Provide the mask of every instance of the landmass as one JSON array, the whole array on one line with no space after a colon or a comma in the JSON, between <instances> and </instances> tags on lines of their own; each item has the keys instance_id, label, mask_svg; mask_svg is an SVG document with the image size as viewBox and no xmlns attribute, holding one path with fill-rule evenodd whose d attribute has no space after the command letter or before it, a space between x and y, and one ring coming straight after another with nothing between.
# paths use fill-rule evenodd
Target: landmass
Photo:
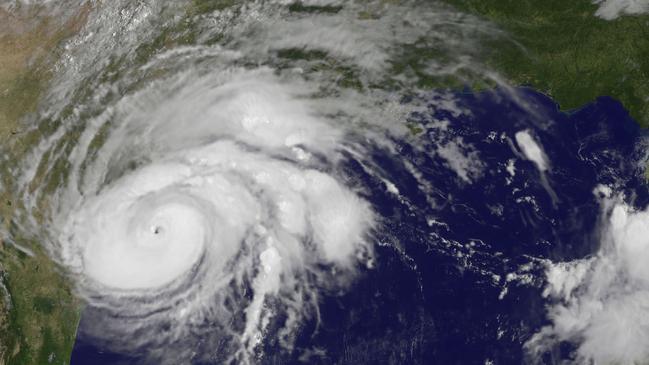
<instances>
[{"instance_id":1,"label":"landmass","mask_svg":"<svg viewBox=\"0 0 649 365\"><path fill-rule=\"evenodd\" d=\"M0 231L9 233L0 237L0 364L68 364L79 318L81 304L72 293L72 287L61 270L42 249L39 244L17 233L14 218L20 203L10 194L14 187L12 166L28 149L37 136L33 134L29 135L22 132L20 120L37 111L39 99L51 77L52 65L57 58L58 45L65 39L79 30L89 9L85 7L79 10L69 21L63 22L44 13L42 7L35 6L10 12L0 6L0 139L4 142L0 148L4 157L0 164Z\"/></svg>"},{"instance_id":2,"label":"landmass","mask_svg":"<svg viewBox=\"0 0 649 365\"><path fill-rule=\"evenodd\" d=\"M595 15L599 7L590 0L548 0L544 1L528 0L442 0L460 10L483 18L494 23L507 33L505 38L486 39L487 63L514 84L529 86L550 96L558 102L563 110L567 111L578 108L600 96L610 96L621 102L635 120L643 127L649 127L649 14L625 15L608 21Z\"/></svg>"}]
</instances>

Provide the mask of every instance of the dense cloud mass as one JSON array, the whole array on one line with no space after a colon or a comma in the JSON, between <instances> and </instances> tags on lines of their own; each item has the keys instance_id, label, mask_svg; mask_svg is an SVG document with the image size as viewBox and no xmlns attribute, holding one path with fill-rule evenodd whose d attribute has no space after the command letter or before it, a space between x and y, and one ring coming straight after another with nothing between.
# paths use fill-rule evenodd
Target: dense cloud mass
<instances>
[{"instance_id":1,"label":"dense cloud mass","mask_svg":"<svg viewBox=\"0 0 649 365\"><path fill-rule=\"evenodd\" d=\"M562 263L549 263L547 270L548 285L544 294L555 302L549 306L549 317L554 324L544 328L526 344L534 352L542 351L549 345L558 341L568 341L577 344L577 362L582 363L595 363L599 364L618 363L624 364L641 363L649 357L649 318L649 271L646 264L649 259L649 212L637 210L625 204L621 197L612 196L612 189L601 186L594 192L601 197L603 216L600 228L600 249L593 257Z\"/></svg>"},{"instance_id":2,"label":"dense cloud mass","mask_svg":"<svg viewBox=\"0 0 649 365\"><path fill-rule=\"evenodd\" d=\"M281 327L279 343L290 350L301 319L317 317L318 291L344 289L361 268L372 268L375 227L381 222L363 195L364 187L347 176L340 161L365 154L368 142L392 149L387 133L404 136L408 129L399 122L409 111L388 91L370 85L389 82L395 89L416 91L416 77L406 69L393 69L399 55L417 41L447 50L450 58L444 64L432 58L420 61L423 72L444 75L463 69L483 73L470 57L477 45L464 41L466 33L483 32L489 27L449 9L421 6L415 11L397 4L390 10L383 2L310 4L328 11L290 11L283 1L245 2L191 18L192 29L183 30L191 20L178 18L192 3L147 1L135 3L128 1L97 3L81 33L67 42L41 115L52 123L51 130L32 151L16 179L35 188L23 190L26 230L39 233L52 257L68 269L96 319L82 331L109 349L129 353L147 349L146 362L176 364L195 357L195 348L211 336L224 346L218 361L254 362L255 352L268 326ZM181 36L193 31L194 43L160 48L140 46L155 43L171 27ZM66 177L57 181L60 167L64 165Z\"/></svg>"},{"instance_id":3,"label":"dense cloud mass","mask_svg":"<svg viewBox=\"0 0 649 365\"><path fill-rule=\"evenodd\" d=\"M177 89L172 95L150 91L135 98L148 102L133 109L133 101L126 100L116 106L112 116L120 121L97 154L96 162L86 165L79 194L65 195L65 201L74 202L58 239L62 261L82 278L82 287L86 294L128 301L141 296L164 296L164 302L152 302L147 310L155 313L172 302L178 303L158 316L174 324L174 337L181 337L192 330L192 323L205 321L227 295L227 287L250 287L254 294L246 305L245 329L240 336L240 342L251 350L264 325L263 303L267 295L282 295L297 319L302 313L299 295L314 296L309 290L308 272L314 273L318 284L322 285L316 265L333 265L343 269L353 266L356 258L370 255L369 232L374 220L368 204L339 182L335 176L319 170L322 166L311 153L321 153L334 159L341 142L340 131L315 117L290 94L295 91L279 84L273 76L263 71L251 73L233 70L230 76L188 80L185 74L179 82L190 87ZM122 172L134 156L144 162L131 172ZM124 322L123 334L132 331L133 323ZM120 176L110 177L110 171L120 171Z\"/></svg>"}]
</instances>

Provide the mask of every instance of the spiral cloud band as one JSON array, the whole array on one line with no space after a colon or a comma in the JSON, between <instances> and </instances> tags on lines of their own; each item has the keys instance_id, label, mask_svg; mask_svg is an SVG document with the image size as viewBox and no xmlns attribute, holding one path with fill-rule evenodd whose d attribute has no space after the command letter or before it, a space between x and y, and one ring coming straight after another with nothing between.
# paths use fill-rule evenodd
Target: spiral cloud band
<instances>
[{"instance_id":1,"label":"spiral cloud band","mask_svg":"<svg viewBox=\"0 0 649 365\"><path fill-rule=\"evenodd\" d=\"M199 316L217 303L218 290L231 283L251 286L254 294L245 307L246 323L240 342L246 344L265 326L260 323L265 295L278 293L284 285L299 286L298 277L305 274L313 264L334 265L343 269L351 265L355 255L372 252L366 238L374 221L369 205L321 167L328 162L318 155L335 156L341 145L339 130L311 115L305 106L291 99L288 90L264 71L252 73L234 72L230 77L195 81L210 88L196 89L195 83L187 90L176 90L174 97L161 99L164 103L150 102L148 106L134 113L129 100L124 103L125 118L109 132L96 160L84 166L87 176L80 190L94 193L79 195L75 208L66 217L59 241L64 250L63 261L84 277L85 290L124 298L166 294L167 301L151 303L147 311L155 312L177 293L183 298L181 312ZM112 169L122 171L120 164L133 164L132 158L147 162L117 176L109 176ZM197 274L209 279L211 285L191 285ZM138 156L131 148L149 146ZM254 265L241 265L246 260L258 263ZM189 324L177 323L181 329Z\"/></svg>"},{"instance_id":2,"label":"spiral cloud band","mask_svg":"<svg viewBox=\"0 0 649 365\"><path fill-rule=\"evenodd\" d=\"M312 235L315 250L327 262L344 263L361 243L371 221L369 206L328 175L308 167L309 151L335 148L338 137L299 106L286 100L280 87L261 82L244 81L237 85L225 85L200 96L200 100L188 100L182 95L143 120L134 117L129 123L146 123L150 135L138 135L136 139L149 138L165 142L156 160L119 179L95 196L83 201L71 217L63 235L70 240L66 247L73 247L68 259L73 261L78 258L88 276L111 288L128 290L156 288L169 283L193 267L203 254L210 256L210 265L220 268L237 252L239 244L251 230L263 230L269 255L280 255L290 262L303 261L304 239ZM211 105L195 114L188 110L203 102ZM174 150L179 143L187 144L193 141L200 146ZM190 117L191 130L177 120ZM270 265L267 269L278 275L283 271ZM132 131L129 124L122 127Z\"/></svg>"},{"instance_id":3,"label":"spiral cloud band","mask_svg":"<svg viewBox=\"0 0 649 365\"><path fill-rule=\"evenodd\" d=\"M303 317L318 319L318 295L323 291L344 289L359 272L374 263L374 247L381 218L366 198L366 189L347 168L349 163L398 192L366 156L371 149L395 150L390 136L409 136L404 117L419 106L401 103L401 96L420 92L417 73L397 64L417 43L433 44L448 56L441 59L420 59L418 72L445 77L465 68L466 73L483 74L470 57L477 48L465 35L492 31L475 19L427 4L405 2L388 9L383 1L314 3L324 11L296 11L284 1L246 1L202 14L193 13L194 2L119 1L96 4L80 34L67 41L34 130L38 132L38 142L18 170L16 177L24 199L23 230L37 236L53 259L62 264L73 279L79 295L89 304L80 331L106 349L128 354L146 352L142 363L173 364L205 361L209 363L254 363L267 328L273 330L281 347L290 350Z\"/></svg>"}]
</instances>

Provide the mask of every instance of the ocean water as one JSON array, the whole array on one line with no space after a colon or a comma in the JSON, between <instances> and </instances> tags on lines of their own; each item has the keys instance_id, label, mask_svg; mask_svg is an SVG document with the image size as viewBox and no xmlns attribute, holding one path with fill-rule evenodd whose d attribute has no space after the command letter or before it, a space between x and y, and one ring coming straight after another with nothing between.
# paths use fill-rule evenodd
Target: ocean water
<instances>
[{"instance_id":1,"label":"ocean water","mask_svg":"<svg viewBox=\"0 0 649 365\"><path fill-rule=\"evenodd\" d=\"M375 252L369 265L356 264L358 272L343 290L335 287L314 288L317 299L311 313L296 327L291 348L281 345L282 327L288 317L285 304L268 297L266 305L275 312L253 352L252 362L263 364L379 364L486 364L555 363L579 361L579 341L559 339L533 350L529 341L544 328L554 324L549 312L555 302L547 293L547 269L554 264L596 256L602 245L602 221L609 217L597 192L602 185L623 196L624 203L639 210L649 204L649 192L644 180L644 142L646 135L629 116L619 102L604 96L575 111L563 113L551 99L528 88L480 92L444 93L433 92L401 101L405 105L416 102L426 106L408 116L413 135L404 137L385 136L396 147L392 150L366 142L361 132L351 137L354 143L366 144L363 156L345 152L336 176L350 186L363 187L356 193L370 204L377 218L372 235ZM109 314L90 306L83 315L70 364L151 364L147 346L118 351L104 341L96 342L97 324L112 320ZM231 349L222 326L205 322L200 333L188 333L192 340L177 339L188 352L182 363L218 364L228 360ZM230 324L237 327L236 317Z\"/></svg>"}]
</instances>

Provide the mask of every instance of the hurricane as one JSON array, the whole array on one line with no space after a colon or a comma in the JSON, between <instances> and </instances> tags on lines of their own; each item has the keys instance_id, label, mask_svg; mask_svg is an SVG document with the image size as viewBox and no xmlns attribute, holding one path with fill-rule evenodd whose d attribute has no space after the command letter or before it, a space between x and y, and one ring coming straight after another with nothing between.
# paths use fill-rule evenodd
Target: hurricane
<instances>
[{"instance_id":1,"label":"hurricane","mask_svg":"<svg viewBox=\"0 0 649 365\"><path fill-rule=\"evenodd\" d=\"M359 260L358 264L368 265L371 247L368 243L374 221L369 204L339 180L331 163L321 156L334 156L342 146L340 132L309 114L306 108L293 100L290 91L262 71L249 74L235 70L225 78L193 80L190 90L176 89L172 95L137 96L148 100L146 107L133 110L132 101L126 101L124 115L116 108L112 117L124 121L110 132L94 161L85 165L80 185L64 195L62 201L72 203L56 239L61 260L81 277L82 290L99 306L129 317L123 325L132 332L132 316L144 319L142 331L159 331L158 321L175 328L169 334L175 341L187 335L187 324L209 321L230 321L232 316L246 314L238 339L245 348L252 349L268 321L263 305L267 296L278 296L286 307L288 324L297 320L314 294L309 289L309 281L334 283ZM336 276L317 269L318 264L342 271ZM87 153L83 152L73 169L80 169ZM250 288L249 297L233 288ZM145 154L137 153L145 145Z\"/></svg>"},{"instance_id":2,"label":"hurricane","mask_svg":"<svg viewBox=\"0 0 649 365\"><path fill-rule=\"evenodd\" d=\"M219 355L209 354L219 362L252 363L260 361L262 339L270 329L278 332L277 343L290 350L302 320L318 318L319 292L344 290L364 270L372 270L381 219L367 199L369 193L362 182L369 177L396 192L397 188L382 176L369 156L375 147L387 151L396 148L388 136L405 137L410 132L401 120L417 106L406 105L377 83L390 83L392 89L415 94L420 90L415 77L397 66L397 60L414 41L449 51L445 62L432 57L420 66L434 77L455 74L459 70L490 77L471 57L473 45L463 42L465 34L486 32L486 25L439 5L387 4L383 2L334 3L296 10L279 1L253 1L231 6L219 6L207 13L177 17L191 3L125 2L95 2L81 33L67 41L38 121L27 133L38 131L43 137L18 169L24 207L22 226L44 242L45 248L73 279L93 321L79 330L113 351L136 353L146 348L145 363L172 364L206 360L196 345L218 343ZM365 176L350 172L350 164L361 166Z\"/></svg>"},{"instance_id":3,"label":"hurricane","mask_svg":"<svg viewBox=\"0 0 649 365\"><path fill-rule=\"evenodd\" d=\"M47 254L82 304L71 364L265 364L396 363L400 364L629 363L646 359L647 273L645 266L649 190L646 185L647 138L618 101L604 96L569 112L548 96L527 86L513 86L495 70L509 67L508 59L493 59L495 49L508 49L533 58L517 39L495 25L438 1L393 0L108 1L55 0L42 2L14 1L2 5L5 12L48 14L53 22L78 26L58 47L36 110L21 120L0 163L4 173L0 192L11 191L11 222L0 228L0 238L23 255ZM600 22L641 11L641 2L594 1L589 16Z\"/></svg>"}]
</instances>

